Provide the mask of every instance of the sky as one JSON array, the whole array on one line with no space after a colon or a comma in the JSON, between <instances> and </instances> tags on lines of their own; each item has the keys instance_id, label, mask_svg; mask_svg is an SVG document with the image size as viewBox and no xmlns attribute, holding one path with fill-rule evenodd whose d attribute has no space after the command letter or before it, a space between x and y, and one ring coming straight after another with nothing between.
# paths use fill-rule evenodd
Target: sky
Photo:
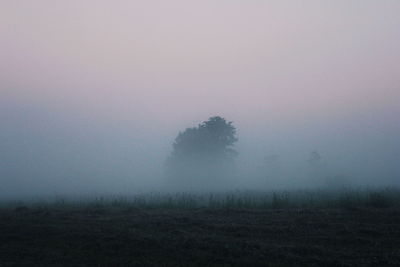
<instances>
[{"instance_id":1,"label":"sky","mask_svg":"<svg viewBox=\"0 0 400 267\"><path fill-rule=\"evenodd\" d=\"M0 177L4 182L0 192L64 192L113 190L117 191L142 185L160 183L161 166L177 133L214 115L219 115L234 123L238 130L240 161L252 169L265 155L279 154L288 161L302 162L312 150L318 150L336 171L358 179L360 183L375 181L398 183L399 174L400 92L400 2L396 0L277 1L271 0L204 0L136 1L72 0L68 1L38 0L34 1L2 0L0 4L0 161Z\"/></svg>"}]
</instances>

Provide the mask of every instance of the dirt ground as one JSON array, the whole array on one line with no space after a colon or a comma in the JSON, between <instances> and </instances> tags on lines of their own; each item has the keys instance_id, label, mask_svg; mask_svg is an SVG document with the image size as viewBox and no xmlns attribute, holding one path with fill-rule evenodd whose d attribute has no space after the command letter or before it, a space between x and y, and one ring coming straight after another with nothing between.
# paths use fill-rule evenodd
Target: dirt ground
<instances>
[{"instance_id":1,"label":"dirt ground","mask_svg":"<svg viewBox=\"0 0 400 267\"><path fill-rule=\"evenodd\" d=\"M9 209L5 208L0 209L0 266L203 266L400 266L400 210L396 209L281 209L258 210L194 209L185 210L114 208L34 208L21 207Z\"/></svg>"}]
</instances>

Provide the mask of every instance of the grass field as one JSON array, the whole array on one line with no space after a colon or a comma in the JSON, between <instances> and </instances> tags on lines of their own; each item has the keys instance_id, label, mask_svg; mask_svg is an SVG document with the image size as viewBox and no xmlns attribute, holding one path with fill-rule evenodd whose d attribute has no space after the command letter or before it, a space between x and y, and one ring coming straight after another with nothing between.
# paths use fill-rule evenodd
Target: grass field
<instances>
[{"instance_id":1,"label":"grass field","mask_svg":"<svg viewBox=\"0 0 400 267\"><path fill-rule=\"evenodd\" d=\"M23 201L3 201L0 205L0 266L285 266L400 266L400 191L396 189L348 189L340 191L324 190L276 192L266 192L192 193L167 194L163 193L151 193L128 196L105 196L73 198L61 197Z\"/></svg>"}]
</instances>

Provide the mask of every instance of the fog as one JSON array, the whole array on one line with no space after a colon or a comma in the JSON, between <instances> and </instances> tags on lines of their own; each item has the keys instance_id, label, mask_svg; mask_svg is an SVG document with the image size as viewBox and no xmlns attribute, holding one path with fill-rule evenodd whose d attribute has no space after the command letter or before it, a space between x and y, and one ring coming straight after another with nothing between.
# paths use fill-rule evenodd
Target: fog
<instances>
[{"instance_id":1,"label":"fog","mask_svg":"<svg viewBox=\"0 0 400 267\"><path fill-rule=\"evenodd\" d=\"M301 5L295 1L181 1L150 1L146 4L138 1L69 1L65 3L41 0L33 3L22 1L1 1L0 9L0 197L102 194L127 194L139 192L177 190L165 176L165 161L172 151L172 145L178 133L217 115L234 122L238 138L234 171L212 184L202 185L201 190L261 190L353 186L400 186L400 179L400 51L400 3L396 1L353 0L332 2L308 1ZM315 165L310 158L314 151L320 158Z\"/></svg>"},{"instance_id":2,"label":"fog","mask_svg":"<svg viewBox=\"0 0 400 267\"><path fill-rule=\"evenodd\" d=\"M3 196L28 195L49 195L103 193L113 194L173 190L164 174L164 163L172 148L172 143L178 132L185 128L178 128L174 130L162 129L149 129L135 123L120 125L116 125L111 122L102 123L85 120L81 117L32 107L3 104L1 111L2 117L1 192ZM226 186L215 188L210 185L209 190L257 189L263 190L348 186L364 186L373 185L386 186L399 185L400 168L398 167L399 151L398 135L399 127L394 120L385 124L379 123L379 119L370 115L366 118L353 118L345 121L313 122L306 126L285 127L259 122L253 125L239 121L233 121L237 128L239 140L236 147L239 154L236 160L235 174L229 177L220 177ZM309 162L311 151L317 151L321 156L321 166L314 168ZM197 125L198 121L194 121L187 127Z\"/></svg>"}]
</instances>

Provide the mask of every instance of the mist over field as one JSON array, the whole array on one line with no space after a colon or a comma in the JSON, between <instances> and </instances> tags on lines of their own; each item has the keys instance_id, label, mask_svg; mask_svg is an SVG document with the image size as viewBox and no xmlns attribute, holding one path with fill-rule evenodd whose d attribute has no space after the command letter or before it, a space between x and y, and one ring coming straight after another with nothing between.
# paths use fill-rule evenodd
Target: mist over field
<instances>
[{"instance_id":1,"label":"mist over field","mask_svg":"<svg viewBox=\"0 0 400 267\"><path fill-rule=\"evenodd\" d=\"M0 3L0 198L14 198L36 196L102 194L125 194L153 191L179 191L165 175L165 161L172 151L172 145L179 132L199 124L213 116L220 116L232 122L237 131L235 169L228 175L222 175L217 183L204 185L201 190L263 190L380 186L400 186L400 51L400 2L365 0L343 1L220 1L49 1L5 1ZM310 159L318 153L318 166L310 164Z\"/></svg>"}]
</instances>

